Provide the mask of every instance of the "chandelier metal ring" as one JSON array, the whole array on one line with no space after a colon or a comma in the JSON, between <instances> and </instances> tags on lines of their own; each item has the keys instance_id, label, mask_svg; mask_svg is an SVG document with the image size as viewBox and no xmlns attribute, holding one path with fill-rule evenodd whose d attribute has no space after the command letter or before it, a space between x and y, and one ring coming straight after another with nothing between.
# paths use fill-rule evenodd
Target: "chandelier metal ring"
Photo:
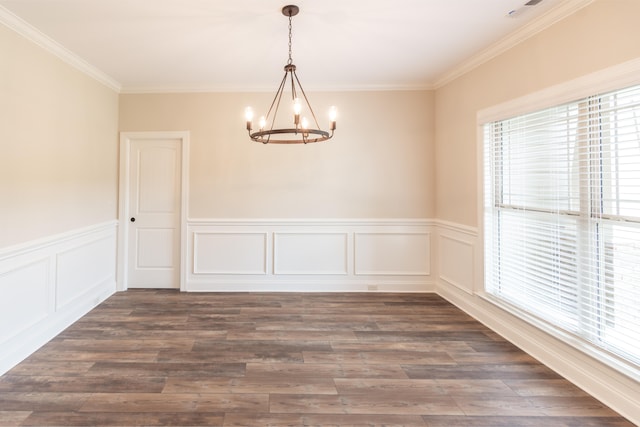
<instances>
[{"instance_id":1,"label":"chandelier metal ring","mask_svg":"<svg viewBox=\"0 0 640 427\"><path fill-rule=\"evenodd\" d=\"M318 129L309 129L301 131L298 129L292 128L290 129L275 129L264 131L260 131L251 133L251 139L257 142L260 142L265 144L270 143L290 144L295 143L308 143L321 142L330 139L332 135L329 132ZM272 139L270 136L284 134L297 134L301 134L301 139ZM318 137L310 137L310 135L318 135Z\"/></svg>"}]
</instances>

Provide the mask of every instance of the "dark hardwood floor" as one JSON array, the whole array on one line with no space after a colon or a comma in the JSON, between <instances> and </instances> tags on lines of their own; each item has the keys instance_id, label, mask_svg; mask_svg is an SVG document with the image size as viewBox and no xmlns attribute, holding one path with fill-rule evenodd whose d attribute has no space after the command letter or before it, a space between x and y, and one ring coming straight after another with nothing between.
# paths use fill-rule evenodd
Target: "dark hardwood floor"
<instances>
[{"instance_id":1,"label":"dark hardwood floor","mask_svg":"<svg viewBox=\"0 0 640 427\"><path fill-rule=\"evenodd\" d=\"M0 425L125 425L290 426L533 426L557 427L632 426L629 422L441 298L431 294L396 294L184 293L151 290L118 292L0 379Z\"/></svg>"}]
</instances>

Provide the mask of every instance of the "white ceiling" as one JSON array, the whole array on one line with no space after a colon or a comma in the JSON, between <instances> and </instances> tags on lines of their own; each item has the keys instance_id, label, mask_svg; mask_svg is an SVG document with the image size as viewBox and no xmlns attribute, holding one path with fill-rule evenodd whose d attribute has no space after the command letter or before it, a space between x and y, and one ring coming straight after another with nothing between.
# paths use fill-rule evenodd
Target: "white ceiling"
<instances>
[{"instance_id":1,"label":"white ceiling","mask_svg":"<svg viewBox=\"0 0 640 427\"><path fill-rule=\"evenodd\" d=\"M300 12L293 20L293 60L302 83L307 90L431 88L466 61L526 27L558 15L560 9L587 3L583 0L544 0L536 6L523 6L528 0L158 0L0 0L4 13L29 28L33 27L117 82L123 91L262 90L274 91L282 76L288 53L287 19L280 11L290 1L300 7ZM518 11L511 17L507 16L512 9Z\"/></svg>"}]
</instances>

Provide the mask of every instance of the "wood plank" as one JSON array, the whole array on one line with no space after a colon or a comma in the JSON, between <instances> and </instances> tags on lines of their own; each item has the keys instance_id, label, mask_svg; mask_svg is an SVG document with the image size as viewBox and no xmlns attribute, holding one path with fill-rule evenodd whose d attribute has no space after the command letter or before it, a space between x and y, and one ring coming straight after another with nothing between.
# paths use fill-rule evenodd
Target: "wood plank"
<instances>
[{"instance_id":1,"label":"wood plank","mask_svg":"<svg viewBox=\"0 0 640 427\"><path fill-rule=\"evenodd\" d=\"M506 385L504 381L495 379L436 379L436 383L444 390L446 394L458 396L489 396L493 395L504 396L517 396L517 393L513 391L510 387Z\"/></svg>"},{"instance_id":2,"label":"wood plank","mask_svg":"<svg viewBox=\"0 0 640 427\"><path fill-rule=\"evenodd\" d=\"M224 412L215 413L195 412L151 412L79 412L75 413L65 412L35 412L25 419L20 425L25 426L76 426L80 427L93 426L112 426L116 427L131 426L222 426L224 422Z\"/></svg>"},{"instance_id":3,"label":"wood plank","mask_svg":"<svg viewBox=\"0 0 640 427\"><path fill-rule=\"evenodd\" d=\"M14 426L23 425L26 419L31 415L32 411L0 411L0 426L4 427L7 426ZM45 425L44 423L40 425Z\"/></svg>"},{"instance_id":4,"label":"wood plank","mask_svg":"<svg viewBox=\"0 0 640 427\"><path fill-rule=\"evenodd\" d=\"M544 365L538 364L484 364L462 365L455 364L453 365L402 365L407 374L410 378L421 379L428 379L432 378L439 379L525 379L557 379L561 378L558 374L552 371Z\"/></svg>"},{"instance_id":5,"label":"wood plank","mask_svg":"<svg viewBox=\"0 0 640 427\"><path fill-rule=\"evenodd\" d=\"M448 353L444 352L393 351L377 351L338 351L324 352L304 351L303 354L305 363L336 363L355 364L359 363L370 364L418 364L454 365L456 363Z\"/></svg>"},{"instance_id":6,"label":"wood plank","mask_svg":"<svg viewBox=\"0 0 640 427\"><path fill-rule=\"evenodd\" d=\"M563 379L525 380L503 380L504 383L519 395L524 396L587 396L588 394L576 386Z\"/></svg>"},{"instance_id":7,"label":"wood plank","mask_svg":"<svg viewBox=\"0 0 640 427\"><path fill-rule=\"evenodd\" d=\"M329 341L333 343L339 341L357 341L357 337L353 331L274 331L242 331L234 330L228 332L227 340L232 341L242 341L251 340L258 341L263 340L280 341L297 341L301 340L310 341Z\"/></svg>"},{"instance_id":8,"label":"wood plank","mask_svg":"<svg viewBox=\"0 0 640 427\"><path fill-rule=\"evenodd\" d=\"M590 396L535 396L526 398L531 404L548 416L575 416L598 417L609 417L617 415L614 411Z\"/></svg>"},{"instance_id":9,"label":"wood plank","mask_svg":"<svg viewBox=\"0 0 640 427\"><path fill-rule=\"evenodd\" d=\"M532 417L547 415L538 407L525 398L517 396L481 396L477 395L473 396L466 395L464 396L453 396L453 398L463 411L465 415L472 416L534 416Z\"/></svg>"},{"instance_id":10,"label":"wood plank","mask_svg":"<svg viewBox=\"0 0 640 427\"><path fill-rule=\"evenodd\" d=\"M270 413L306 413L339 414L384 414L391 415L395 414L412 415L432 414L447 415L463 415L462 411L454 399L446 396L424 396L383 394L372 393L371 395L340 395L336 396L318 395L311 396L307 395L272 395L270 399Z\"/></svg>"},{"instance_id":11,"label":"wood plank","mask_svg":"<svg viewBox=\"0 0 640 427\"><path fill-rule=\"evenodd\" d=\"M246 377L252 377L257 376L266 378L290 375L302 377L310 377L314 378L320 376L334 378L381 378L404 379L408 378L405 372L400 366L394 365L376 365L350 364L322 364L306 363L302 364L256 363L248 363L247 368Z\"/></svg>"},{"instance_id":12,"label":"wood plank","mask_svg":"<svg viewBox=\"0 0 640 427\"><path fill-rule=\"evenodd\" d=\"M350 426L383 427L414 427L427 426L421 416L410 415L358 414L306 414L302 415L294 414L250 413L227 413L224 422L225 427L267 426L272 427L313 426Z\"/></svg>"},{"instance_id":13,"label":"wood plank","mask_svg":"<svg viewBox=\"0 0 640 427\"><path fill-rule=\"evenodd\" d=\"M252 394L318 394L338 394L334 380L330 378L314 377L302 377L291 375L283 375L271 378L252 377L248 378L215 378L205 379L179 378L173 377L168 379L162 393L176 394L189 393L235 394L239 393Z\"/></svg>"},{"instance_id":14,"label":"wood plank","mask_svg":"<svg viewBox=\"0 0 640 427\"><path fill-rule=\"evenodd\" d=\"M535 417L533 416L497 416L493 415L487 416L429 416L422 417L427 426L432 427L543 427L571 427L566 418L555 418L540 416ZM574 427L585 427L579 424ZM598 426L605 427L605 423Z\"/></svg>"},{"instance_id":15,"label":"wood plank","mask_svg":"<svg viewBox=\"0 0 640 427\"><path fill-rule=\"evenodd\" d=\"M135 377L111 374L107 377L101 376L66 377L54 376L40 376L6 375L0 378L0 391L25 392L34 392L41 391L63 393L115 393L138 392L158 393L162 391L166 381L166 377Z\"/></svg>"},{"instance_id":16,"label":"wood plank","mask_svg":"<svg viewBox=\"0 0 640 427\"><path fill-rule=\"evenodd\" d=\"M2 391L0 394L0 411L76 411L80 409L86 400L91 397L91 393L52 393L40 391L34 392L24 392Z\"/></svg>"},{"instance_id":17,"label":"wood plank","mask_svg":"<svg viewBox=\"0 0 640 427\"><path fill-rule=\"evenodd\" d=\"M269 394L176 394L144 393L97 393L90 396L80 408L80 412L201 412L214 412L237 411L262 412L268 410Z\"/></svg>"},{"instance_id":18,"label":"wood plank","mask_svg":"<svg viewBox=\"0 0 640 427\"><path fill-rule=\"evenodd\" d=\"M340 395L346 395L363 394L368 395L377 393L384 394L400 395L404 394L426 396L441 396L446 394L446 391L434 380L389 379L381 379L377 378L365 379L360 378L356 379L341 378L337 378L333 380Z\"/></svg>"},{"instance_id":19,"label":"wood plank","mask_svg":"<svg viewBox=\"0 0 640 427\"><path fill-rule=\"evenodd\" d=\"M102 361L94 364L89 371L90 376L99 374L107 377L110 373L117 375L138 376L169 377L173 376L201 378L202 377L236 377L245 375L246 365L243 363L213 363L209 362L197 363L177 363L169 362L163 363L159 362L147 363L132 363L108 361Z\"/></svg>"}]
</instances>

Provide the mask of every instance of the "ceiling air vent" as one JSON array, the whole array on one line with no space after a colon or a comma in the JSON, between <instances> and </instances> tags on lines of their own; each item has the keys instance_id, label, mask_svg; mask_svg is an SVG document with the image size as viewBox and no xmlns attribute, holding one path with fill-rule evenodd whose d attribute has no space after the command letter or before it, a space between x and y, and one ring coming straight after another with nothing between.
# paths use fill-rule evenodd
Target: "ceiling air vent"
<instances>
[{"instance_id":1,"label":"ceiling air vent","mask_svg":"<svg viewBox=\"0 0 640 427\"><path fill-rule=\"evenodd\" d=\"M527 10L529 6L534 6L540 3L543 0L529 0L521 7L517 9L514 9L508 12L507 17L511 17L512 18L516 17L520 15Z\"/></svg>"}]
</instances>

